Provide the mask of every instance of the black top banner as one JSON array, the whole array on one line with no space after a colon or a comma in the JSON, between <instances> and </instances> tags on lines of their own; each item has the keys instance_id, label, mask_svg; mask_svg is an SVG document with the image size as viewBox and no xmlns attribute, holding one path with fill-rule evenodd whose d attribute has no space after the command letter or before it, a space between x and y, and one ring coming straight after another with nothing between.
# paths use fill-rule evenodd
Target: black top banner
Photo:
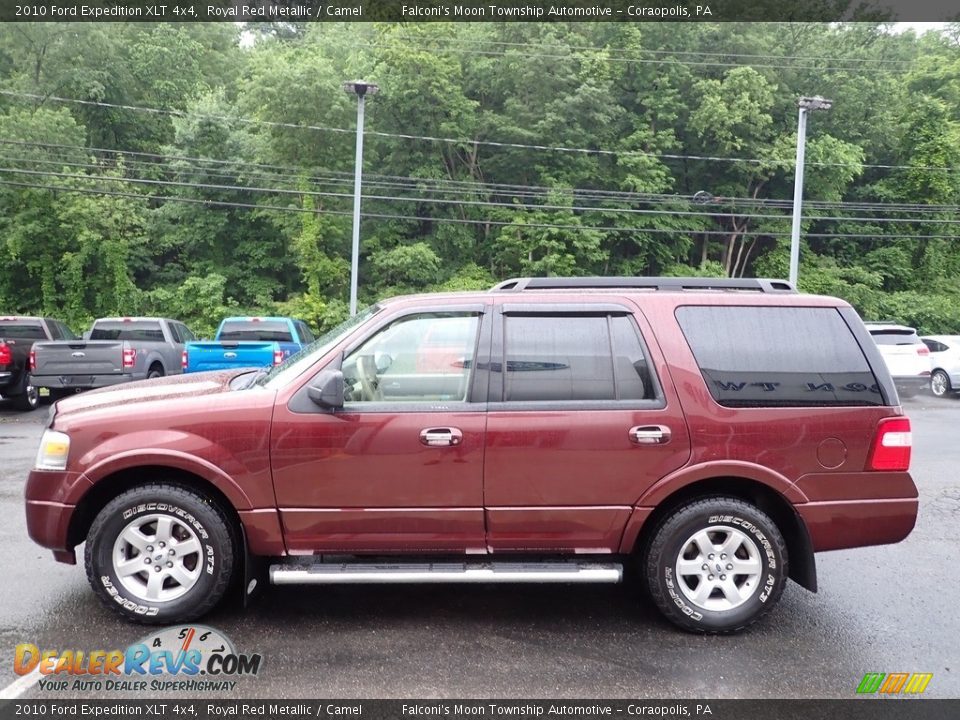
<instances>
[{"instance_id":1,"label":"black top banner","mask_svg":"<svg viewBox=\"0 0 960 720\"><path fill-rule=\"evenodd\" d=\"M232 0L33 0L0 0L0 22L75 21L204 22L215 21L238 22L405 22L428 21L461 22L502 22L597 21L638 23L671 21L694 22L770 21L783 22L948 22L960 18L960 7L951 0L698 0L691 2L664 0Z\"/></svg>"}]
</instances>

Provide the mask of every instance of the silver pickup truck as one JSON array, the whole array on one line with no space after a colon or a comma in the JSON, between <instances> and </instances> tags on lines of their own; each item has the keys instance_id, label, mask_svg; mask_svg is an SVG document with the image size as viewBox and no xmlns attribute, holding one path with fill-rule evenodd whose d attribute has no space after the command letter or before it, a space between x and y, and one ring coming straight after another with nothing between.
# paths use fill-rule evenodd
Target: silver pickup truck
<instances>
[{"instance_id":1,"label":"silver pickup truck","mask_svg":"<svg viewBox=\"0 0 960 720\"><path fill-rule=\"evenodd\" d=\"M97 319L82 340L72 340L34 343L31 358L30 382L34 387L50 389L54 395L67 390L81 390L181 373L184 343L195 339L193 333L180 322L163 318L131 317Z\"/></svg>"}]
</instances>

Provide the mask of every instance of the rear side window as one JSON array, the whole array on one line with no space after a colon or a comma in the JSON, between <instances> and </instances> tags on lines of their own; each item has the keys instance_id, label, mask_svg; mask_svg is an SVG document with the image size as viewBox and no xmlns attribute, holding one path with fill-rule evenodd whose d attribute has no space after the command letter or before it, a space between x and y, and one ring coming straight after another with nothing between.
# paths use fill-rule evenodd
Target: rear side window
<instances>
[{"instance_id":1,"label":"rear side window","mask_svg":"<svg viewBox=\"0 0 960 720\"><path fill-rule=\"evenodd\" d=\"M95 323L90 336L90 340L117 340L140 341L165 341L159 321L131 320L129 321L103 321Z\"/></svg>"},{"instance_id":2,"label":"rear side window","mask_svg":"<svg viewBox=\"0 0 960 720\"><path fill-rule=\"evenodd\" d=\"M21 321L15 321L0 320L0 337L19 339L38 339L45 340L46 336L43 327L38 323L32 323Z\"/></svg>"},{"instance_id":3,"label":"rear side window","mask_svg":"<svg viewBox=\"0 0 960 720\"><path fill-rule=\"evenodd\" d=\"M833 308L775 307L720 307L686 306L676 309L676 317L696 359L711 394L719 404L731 407L821 406L882 405L883 399L876 380L856 339L837 310Z\"/></svg>"},{"instance_id":4,"label":"rear side window","mask_svg":"<svg viewBox=\"0 0 960 720\"><path fill-rule=\"evenodd\" d=\"M642 400L655 397L645 354L633 321L628 316L537 314L509 314L505 316L504 335L505 374L503 400L507 402L540 401L584 401Z\"/></svg>"},{"instance_id":5,"label":"rear side window","mask_svg":"<svg viewBox=\"0 0 960 720\"><path fill-rule=\"evenodd\" d=\"M284 321L242 320L224 322L218 339L222 341L259 341L292 342L292 334L288 323Z\"/></svg>"}]
</instances>

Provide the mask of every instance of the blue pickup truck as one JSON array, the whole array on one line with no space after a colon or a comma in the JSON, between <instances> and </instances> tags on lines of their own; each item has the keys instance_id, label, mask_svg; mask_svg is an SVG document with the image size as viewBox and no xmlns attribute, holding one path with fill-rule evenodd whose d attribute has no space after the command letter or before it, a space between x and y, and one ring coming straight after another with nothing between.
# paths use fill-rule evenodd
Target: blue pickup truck
<instances>
[{"instance_id":1,"label":"blue pickup truck","mask_svg":"<svg viewBox=\"0 0 960 720\"><path fill-rule=\"evenodd\" d=\"M248 367L260 367L279 364L286 358L314 340L314 336L304 321L283 317L230 317L222 321L213 341L188 342L185 346L182 359L183 372L187 373Z\"/></svg>"}]
</instances>

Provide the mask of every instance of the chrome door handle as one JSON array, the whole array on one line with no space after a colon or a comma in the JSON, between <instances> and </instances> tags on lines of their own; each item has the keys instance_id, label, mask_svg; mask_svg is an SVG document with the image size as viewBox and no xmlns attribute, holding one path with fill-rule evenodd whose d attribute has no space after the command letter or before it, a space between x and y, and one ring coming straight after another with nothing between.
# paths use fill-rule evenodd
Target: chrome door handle
<instances>
[{"instance_id":1,"label":"chrome door handle","mask_svg":"<svg viewBox=\"0 0 960 720\"><path fill-rule=\"evenodd\" d=\"M461 431L456 428L428 428L421 431L419 437L422 444L431 447L456 446L462 443L463 436Z\"/></svg>"},{"instance_id":2,"label":"chrome door handle","mask_svg":"<svg viewBox=\"0 0 960 720\"><path fill-rule=\"evenodd\" d=\"M671 437L671 432L669 428L664 426L655 425L653 426L635 426L628 431L628 435L631 441L635 444L647 445L656 444L664 444L668 443Z\"/></svg>"}]
</instances>

